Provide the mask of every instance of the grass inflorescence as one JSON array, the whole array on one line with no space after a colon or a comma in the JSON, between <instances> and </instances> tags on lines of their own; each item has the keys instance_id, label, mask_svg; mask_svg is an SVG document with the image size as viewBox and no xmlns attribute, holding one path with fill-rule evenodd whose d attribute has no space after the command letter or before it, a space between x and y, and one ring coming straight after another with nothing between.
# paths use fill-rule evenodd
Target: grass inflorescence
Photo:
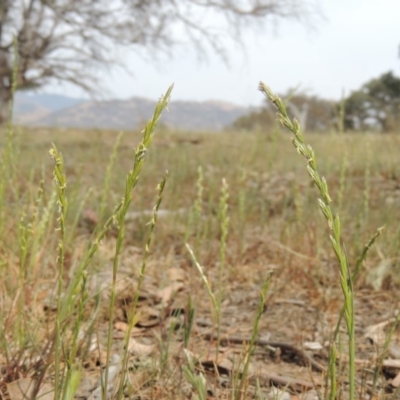
<instances>
[{"instance_id":1,"label":"grass inflorescence","mask_svg":"<svg viewBox=\"0 0 400 400\"><path fill-rule=\"evenodd\" d=\"M314 151L310 145L306 144L300 127L296 119L291 120L288 115L284 104L280 98L272 92L268 86L261 82L258 89L274 104L278 112L277 115L279 121L294 134L292 142L297 151L306 159L307 163L306 169L313 182L317 187L321 197L317 199L320 209L327 221L330 233L329 237L339 265L340 285L342 290L344 301L343 311L340 316L344 315L348 334L349 396L350 400L356 399L356 368L355 361L356 357L355 332L355 317L354 300L355 296L354 285L355 279L358 274L361 263L364 260L369 249L381 231L380 228L365 247L363 252L360 257L361 261L356 263L355 269L352 271L349 263L344 244L342 240L342 229L340 219L338 214L334 214L331 205L332 200L329 193L327 181L319 172ZM336 398L336 393L335 382L336 378L334 366L336 359L335 343L331 351L331 398ZM369 188L369 164L367 164L366 171L366 188L364 192L364 218L367 219L368 212Z\"/></svg>"}]
</instances>

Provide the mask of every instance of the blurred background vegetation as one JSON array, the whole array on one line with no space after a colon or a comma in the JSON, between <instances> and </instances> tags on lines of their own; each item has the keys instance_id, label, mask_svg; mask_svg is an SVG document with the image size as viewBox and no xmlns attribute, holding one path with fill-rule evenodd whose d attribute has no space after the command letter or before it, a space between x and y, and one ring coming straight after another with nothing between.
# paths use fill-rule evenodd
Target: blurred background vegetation
<instances>
[{"instance_id":1,"label":"blurred background vegetation","mask_svg":"<svg viewBox=\"0 0 400 400\"><path fill-rule=\"evenodd\" d=\"M393 132L400 132L400 78L396 76L390 71L363 84L359 89L352 92L340 102L334 101L303 93L298 89L293 89L281 96L286 102L289 114L297 118L304 130L312 132L351 131L366 131L386 133ZM263 108L237 119L233 124L233 129L250 130L270 128L276 124L274 111L271 105L266 102Z\"/></svg>"}]
</instances>

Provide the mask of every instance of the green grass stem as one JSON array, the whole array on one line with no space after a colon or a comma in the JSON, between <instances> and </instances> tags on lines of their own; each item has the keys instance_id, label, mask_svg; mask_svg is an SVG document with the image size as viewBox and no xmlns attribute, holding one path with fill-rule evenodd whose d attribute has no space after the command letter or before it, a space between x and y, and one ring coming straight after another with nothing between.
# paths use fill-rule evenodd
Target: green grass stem
<instances>
[{"instance_id":1,"label":"green grass stem","mask_svg":"<svg viewBox=\"0 0 400 400\"><path fill-rule=\"evenodd\" d=\"M349 400L355 400L356 387L355 348L354 307L354 291L352 277L347 258L341 238L341 228L339 216L334 214L330 205L331 201L326 180L319 173L314 152L311 146L305 143L301 129L297 120L291 120L288 115L285 106L280 98L272 92L268 86L260 81L259 87L260 91L272 102L278 111L277 116L282 125L289 129L293 134L293 144L298 152L307 160L307 170L312 180L317 187L321 196L318 200L319 206L327 221L330 232L330 239L332 247L335 253L339 264L340 284L344 299L344 311L348 337L349 341L348 345L349 363Z\"/></svg>"},{"instance_id":2,"label":"green grass stem","mask_svg":"<svg viewBox=\"0 0 400 400\"><path fill-rule=\"evenodd\" d=\"M138 282L133 302L128 314L128 328L126 331L124 338L124 342L122 358L121 378L118 390L117 399L123 399L123 390L125 378L127 372L128 356L129 351L127 351L132 331L137 321L136 311L146 270L147 261L150 254L150 248L152 243L159 210L162 200L168 173L166 172L163 178L157 187L157 200L154 209L153 216L149 224L150 225L148 237L145 247L145 250L141 267L139 273Z\"/></svg>"},{"instance_id":3,"label":"green grass stem","mask_svg":"<svg viewBox=\"0 0 400 400\"><path fill-rule=\"evenodd\" d=\"M66 178L64 172L62 155L58 151L55 145L53 143L53 147L50 151L50 155L54 161L54 168L53 172L57 190L57 200L59 216L58 221L59 223L60 237L58 245L58 275L57 298L57 312L55 332L55 387L56 391L62 391L63 379L61 368L61 364L63 349L62 337L61 335L62 331L63 315L61 312L62 307L63 287L64 264L65 254L66 230L66 218L68 206L66 195Z\"/></svg>"},{"instance_id":4,"label":"green grass stem","mask_svg":"<svg viewBox=\"0 0 400 400\"><path fill-rule=\"evenodd\" d=\"M261 289L259 298L257 311L253 326L251 337L248 349L245 355L243 370L240 376L239 381L239 385L234 390L234 400L241 400L245 395L245 388L251 359L254 353L256 347L255 342L257 338L259 331L259 326L261 318L265 310L265 306L266 298L270 285L272 276L272 272L269 272Z\"/></svg>"},{"instance_id":5,"label":"green grass stem","mask_svg":"<svg viewBox=\"0 0 400 400\"><path fill-rule=\"evenodd\" d=\"M115 251L113 260L112 279L110 304L109 309L110 313L109 318L109 324L107 338L107 354L105 376L102 385L102 394L104 398L107 397L109 369L111 354L112 339L114 312L116 296L116 288L117 274L120 254L124 240L125 231L124 226L125 218L129 208L133 195L133 191L136 186L148 151L154 136L155 129L158 123L162 113L167 106L169 101L173 86L170 86L164 96L160 99L155 108L153 116L147 123L143 132L143 136L142 140L136 148L135 152L133 165L126 178L124 195L120 204L118 211L115 215L115 220L118 230Z\"/></svg>"}]
</instances>

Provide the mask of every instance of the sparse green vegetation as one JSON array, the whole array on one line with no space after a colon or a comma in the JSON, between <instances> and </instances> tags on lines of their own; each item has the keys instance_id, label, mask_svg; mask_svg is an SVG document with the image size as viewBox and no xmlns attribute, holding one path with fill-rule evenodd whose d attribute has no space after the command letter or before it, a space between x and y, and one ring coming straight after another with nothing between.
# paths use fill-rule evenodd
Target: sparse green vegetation
<instances>
[{"instance_id":1,"label":"sparse green vegetation","mask_svg":"<svg viewBox=\"0 0 400 400\"><path fill-rule=\"evenodd\" d=\"M143 132L126 132L122 137L118 132L10 128L1 135L2 154L0 196L0 368L0 398L18 399L24 391L32 398L199 399L271 399L291 395L293 400L307 395L333 399L384 398L395 395L396 357L398 333L400 214L400 166L398 162L400 135L338 134L306 135L307 146L297 124L286 116L283 107L270 91L270 97L278 106L282 122L295 133L295 148L308 159L307 170L293 150L288 133L275 126L272 135L267 132L186 134L161 130L152 139L155 127L169 99L169 90ZM340 222L329 206L331 198L340 214ZM378 238L377 227L384 225L386 230Z\"/></svg>"}]
</instances>

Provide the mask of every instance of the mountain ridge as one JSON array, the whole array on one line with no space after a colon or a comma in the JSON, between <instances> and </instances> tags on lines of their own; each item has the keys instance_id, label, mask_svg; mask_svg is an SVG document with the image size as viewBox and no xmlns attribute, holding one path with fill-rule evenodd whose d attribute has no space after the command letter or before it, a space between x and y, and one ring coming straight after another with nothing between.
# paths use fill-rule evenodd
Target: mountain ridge
<instances>
[{"instance_id":1,"label":"mountain ridge","mask_svg":"<svg viewBox=\"0 0 400 400\"><path fill-rule=\"evenodd\" d=\"M128 99L114 99L97 101L74 98L62 95L17 93L15 101L15 108L14 119L15 123L23 125L34 126L98 129L117 129L124 130L137 129L152 116L157 101L141 97L132 97ZM255 107L246 107L223 101L214 99L205 101L199 101L171 100L167 111L163 114L161 122L164 126L174 129L193 131L219 131L229 126L238 118L250 112Z\"/></svg>"}]
</instances>

